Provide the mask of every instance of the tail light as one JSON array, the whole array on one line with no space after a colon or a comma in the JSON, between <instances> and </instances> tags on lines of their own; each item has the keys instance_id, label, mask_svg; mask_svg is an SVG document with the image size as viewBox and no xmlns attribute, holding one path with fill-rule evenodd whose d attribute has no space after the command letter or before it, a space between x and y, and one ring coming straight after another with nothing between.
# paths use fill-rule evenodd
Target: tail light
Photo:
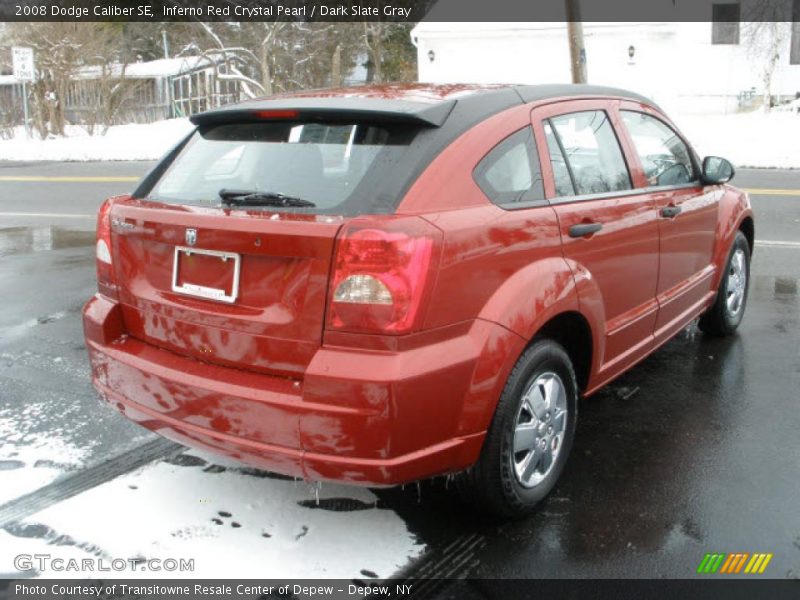
<instances>
[{"instance_id":1,"label":"tail light","mask_svg":"<svg viewBox=\"0 0 800 600\"><path fill-rule=\"evenodd\" d=\"M98 212L96 232L96 259L97 279L98 289L100 293L113 299L117 299L117 287L112 264L111 245L111 233L110 212L112 205L112 200L106 200L101 206Z\"/></svg>"},{"instance_id":2,"label":"tail light","mask_svg":"<svg viewBox=\"0 0 800 600\"><path fill-rule=\"evenodd\" d=\"M441 240L441 231L419 217L394 217L385 219L355 220L344 226L339 236L335 260L328 314L328 326L333 329L358 332L398 334L407 333L419 325L421 307L431 283L431 273Z\"/></svg>"}]
</instances>

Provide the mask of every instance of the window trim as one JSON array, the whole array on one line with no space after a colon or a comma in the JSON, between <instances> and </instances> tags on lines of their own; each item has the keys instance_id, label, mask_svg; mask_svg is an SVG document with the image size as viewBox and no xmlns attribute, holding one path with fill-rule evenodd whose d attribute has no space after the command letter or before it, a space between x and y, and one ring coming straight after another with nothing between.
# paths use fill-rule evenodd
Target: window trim
<instances>
[{"instance_id":1,"label":"window trim","mask_svg":"<svg viewBox=\"0 0 800 600\"><path fill-rule=\"evenodd\" d=\"M623 117L623 112L641 114L654 119L660 122L675 134L683 143L689 151L689 157L691 161L695 177L692 181L682 184L649 185L638 189L646 189L654 191L664 191L672 188L676 189L680 189L684 187L695 187L701 184L701 178L702 168L697 154L694 148L680 131L660 117L649 112L620 107L618 110L619 114L619 124L624 130L632 146L631 148L638 163L639 170L644 174L642 169L641 160L630 130Z\"/></svg>"},{"instance_id":2,"label":"window trim","mask_svg":"<svg viewBox=\"0 0 800 600\"><path fill-rule=\"evenodd\" d=\"M711 44L724 46L727 45L741 45L741 3L737 1L733 2L723 2L715 2L711 4L712 15L711 16L711 24L712 28L711 35ZM725 10L735 10L736 14L736 21L721 20L715 19L715 11L721 10L721 7L732 7ZM721 34L728 32L717 28L720 27L729 26L735 23L735 41L720 41Z\"/></svg>"},{"instance_id":3,"label":"window trim","mask_svg":"<svg viewBox=\"0 0 800 600\"><path fill-rule=\"evenodd\" d=\"M800 0L793 0L791 12L790 32L789 43L789 65L800 65Z\"/></svg>"},{"instance_id":4,"label":"window trim","mask_svg":"<svg viewBox=\"0 0 800 600\"><path fill-rule=\"evenodd\" d=\"M563 204L562 200L566 199L570 202L578 202L623 196L636 195L631 192L639 193L642 188L636 188L631 169L618 129L618 124L615 124L608 106L574 110L553 115L540 119L543 126L549 123L551 127L567 166L573 186L574 196L558 196L548 199L551 204ZM552 119L584 112L604 112L617 142L618 148L627 172L630 185L630 189L612 191L589 194L579 194L570 162L564 149L558 130L552 122ZM551 173L552 171L552 158L548 150L548 158L551 162Z\"/></svg>"},{"instance_id":5,"label":"window trim","mask_svg":"<svg viewBox=\"0 0 800 600\"><path fill-rule=\"evenodd\" d=\"M545 190L543 173L534 131L530 123L529 123L507 135L491 147L480 159L472 170L471 174L474 183L490 203L506 210L513 210L547 205L548 201ZM496 150L513 138L527 130L528 135L525 141L525 149L532 177L538 173L542 197L538 199L524 199L534 191L533 185L534 181L531 182L531 187L522 194L522 198L518 201L498 201L489 194L485 188L488 183L484 176L489 167L496 163L488 166L484 165L487 158Z\"/></svg>"},{"instance_id":6,"label":"window trim","mask_svg":"<svg viewBox=\"0 0 800 600\"><path fill-rule=\"evenodd\" d=\"M577 195L577 187L574 175L570 161L567 158L567 154L560 136L552 120L552 116L543 122L543 125L549 126L560 152L562 158L563 158L570 180L574 197ZM550 160L551 168L553 163L552 156L549 156ZM554 178L554 184L555 182L555 176Z\"/></svg>"}]
</instances>

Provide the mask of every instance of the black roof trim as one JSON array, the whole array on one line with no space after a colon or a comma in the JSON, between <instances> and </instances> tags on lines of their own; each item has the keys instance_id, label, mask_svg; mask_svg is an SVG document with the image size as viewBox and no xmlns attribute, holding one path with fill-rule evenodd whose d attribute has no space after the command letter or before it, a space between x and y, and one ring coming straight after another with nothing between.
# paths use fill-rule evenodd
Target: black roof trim
<instances>
[{"instance_id":1,"label":"black roof trim","mask_svg":"<svg viewBox=\"0 0 800 600\"><path fill-rule=\"evenodd\" d=\"M298 97L286 96L252 100L194 115L190 119L192 123L199 125L262 120L267 119L257 115L257 111L282 110L298 110L298 120L369 121L377 123L394 123L433 127L441 127L452 113L457 102L463 102L468 99L495 98L504 90L513 93L522 104L560 98L593 97L616 97L640 102L658 108L653 101L639 94L618 88L581 84L540 84L536 85L510 85L478 89L458 98L447 98L434 102L390 97L360 96L352 92L339 95L334 90L328 95Z\"/></svg>"},{"instance_id":2,"label":"black roof trim","mask_svg":"<svg viewBox=\"0 0 800 600\"><path fill-rule=\"evenodd\" d=\"M456 104L456 100L452 99L434 103L389 99L382 99L342 96L344 97L280 98L243 103L194 115L190 119L193 124L200 125L247 121L268 120L258 115L259 111L282 110L298 110L297 120L367 121L377 123L397 123L430 127L440 127L444 123Z\"/></svg>"}]
</instances>

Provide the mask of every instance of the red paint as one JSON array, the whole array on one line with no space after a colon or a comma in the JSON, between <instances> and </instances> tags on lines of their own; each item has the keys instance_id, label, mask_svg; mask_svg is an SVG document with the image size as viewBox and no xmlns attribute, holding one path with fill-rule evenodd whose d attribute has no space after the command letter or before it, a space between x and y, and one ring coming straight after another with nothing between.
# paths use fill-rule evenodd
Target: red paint
<instances>
[{"instance_id":1,"label":"red paint","mask_svg":"<svg viewBox=\"0 0 800 600\"><path fill-rule=\"evenodd\" d=\"M266 120L283 119L294 119L298 117L300 111L294 110L263 110L259 111L255 111L254 114L257 118Z\"/></svg>"},{"instance_id":2,"label":"red paint","mask_svg":"<svg viewBox=\"0 0 800 600\"><path fill-rule=\"evenodd\" d=\"M653 351L710 305L734 234L752 214L747 195L730 186L699 186L505 210L491 203L472 179L473 167L501 140L524 127L533 126L547 199L556 196L541 119L590 108L608 111L636 187L645 187L643 171L618 109L643 110L669 123L654 107L616 99L559 99L511 108L472 127L439 154L409 189L394 215L374 215L349 219L228 209L174 206L121 197L104 206L98 220L98 237L109 245L113 268L98 264L99 293L84 308L84 325L95 385L106 400L131 419L170 438L286 474L375 485L389 485L461 470L475 462L507 375L528 343L552 319L567 312L580 317L591 330L591 358L584 391L588 395ZM184 246L186 228L197 230L196 248L241 254L240 295L233 305L185 296L170 289L175 246ZM439 101L480 87L416 85L294 94L297 98L331 95ZM360 305L336 302L336 289L350 276L375 276L383 281L393 304ZM185 271L186 278L212 287L231 276L224 263L199 268L199 262ZM603 223L601 232L579 239L568 237L571 225L591 221ZM684 211L673 220L660 216L661 207L678 204Z\"/></svg>"}]
</instances>

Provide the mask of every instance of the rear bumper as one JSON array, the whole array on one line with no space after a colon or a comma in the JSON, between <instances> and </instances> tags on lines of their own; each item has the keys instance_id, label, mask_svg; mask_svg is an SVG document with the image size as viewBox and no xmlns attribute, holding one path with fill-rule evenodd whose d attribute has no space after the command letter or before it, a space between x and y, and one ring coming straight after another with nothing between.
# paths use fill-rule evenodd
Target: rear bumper
<instances>
[{"instance_id":1,"label":"rear bumper","mask_svg":"<svg viewBox=\"0 0 800 600\"><path fill-rule=\"evenodd\" d=\"M202 363L156 347L125 335L119 304L97 294L84 308L84 326L94 384L104 399L130 419L172 440L222 454L274 472L309 479L333 480L376 486L402 483L465 469L477 460L486 432L474 415L486 412L486 398L492 398L485 376L476 380L476 366L482 353L508 332L494 324L477 320L456 337L401 352L380 352L321 347L300 381Z\"/></svg>"}]
</instances>

